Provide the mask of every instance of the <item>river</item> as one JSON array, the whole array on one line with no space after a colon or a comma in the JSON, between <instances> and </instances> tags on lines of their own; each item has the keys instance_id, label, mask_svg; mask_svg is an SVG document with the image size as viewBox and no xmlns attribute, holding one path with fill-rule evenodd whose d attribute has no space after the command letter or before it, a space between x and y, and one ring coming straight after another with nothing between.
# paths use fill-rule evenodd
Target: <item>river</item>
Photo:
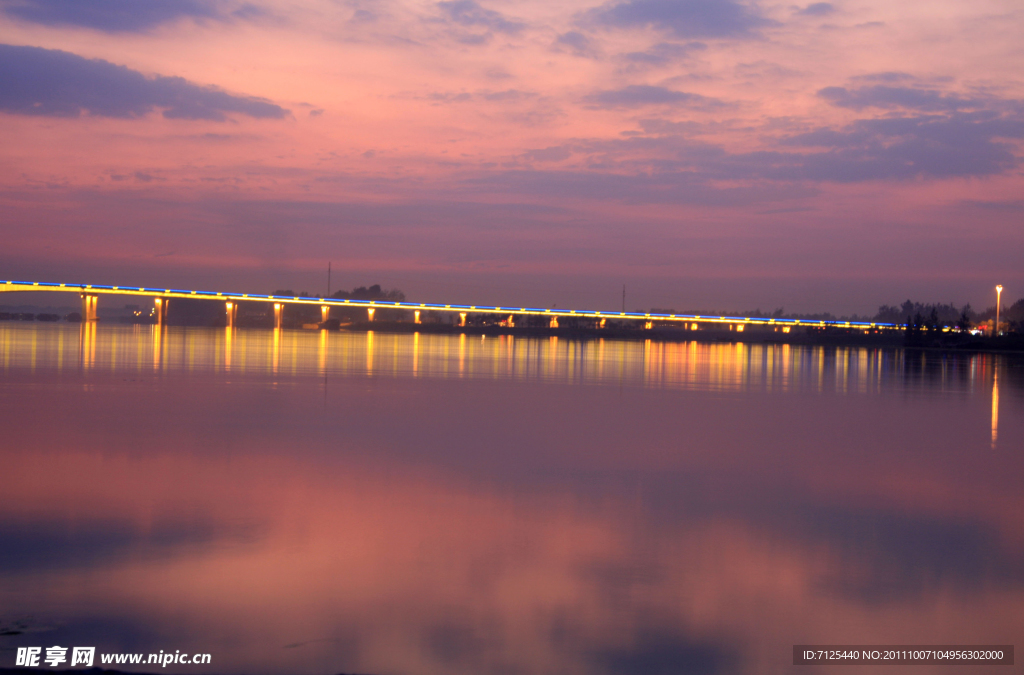
<instances>
[{"instance_id":1,"label":"river","mask_svg":"<svg viewBox=\"0 0 1024 675\"><path fill-rule=\"evenodd\" d=\"M1012 644L1024 627L1024 357L1004 355L778 345L186 328L5 322L0 330L0 668L13 666L17 646L95 646L98 653L209 653L211 665L117 667L140 672L448 675L743 673L791 673L794 644ZM949 666L918 666L914 672L949 672Z\"/></svg>"}]
</instances>

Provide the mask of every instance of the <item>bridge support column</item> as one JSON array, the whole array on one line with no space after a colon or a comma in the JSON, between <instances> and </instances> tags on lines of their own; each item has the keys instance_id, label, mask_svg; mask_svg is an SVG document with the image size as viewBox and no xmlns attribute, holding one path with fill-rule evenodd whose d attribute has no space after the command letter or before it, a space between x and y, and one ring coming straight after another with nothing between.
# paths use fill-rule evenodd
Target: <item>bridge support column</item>
<instances>
[{"instance_id":1,"label":"bridge support column","mask_svg":"<svg viewBox=\"0 0 1024 675\"><path fill-rule=\"evenodd\" d=\"M599 326L599 328L604 329L606 326L606 319L600 319Z\"/></svg>"},{"instance_id":2,"label":"bridge support column","mask_svg":"<svg viewBox=\"0 0 1024 675\"><path fill-rule=\"evenodd\" d=\"M82 322L97 321L97 316L98 296L96 295L83 293L81 294L82 304Z\"/></svg>"},{"instance_id":3,"label":"bridge support column","mask_svg":"<svg viewBox=\"0 0 1024 675\"><path fill-rule=\"evenodd\" d=\"M274 303L273 307L274 311L275 329L281 329L283 326L283 311L284 305L281 303Z\"/></svg>"},{"instance_id":4,"label":"bridge support column","mask_svg":"<svg viewBox=\"0 0 1024 675\"><path fill-rule=\"evenodd\" d=\"M229 328L234 328L236 324L238 304L231 301L226 301L226 326Z\"/></svg>"},{"instance_id":5,"label":"bridge support column","mask_svg":"<svg viewBox=\"0 0 1024 675\"><path fill-rule=\"evenodd\" d=\"M321 311L321 323L326 323L329 318L330 307L327 305L323 305L320 307Z\"/></svg>"},{"instance_id":6,"label":"bridge support column","mask_svg":"<svg viewBox=\"0 0 1024 675\"><path fill-rule=\"evenodd\" d=\"M375 308L369 308L367 309L368 315L368 321L371 322L374 320Z\"/></svg>"},{"instance_id":7,"label":"bridge support column","mask_svg":"<svg viewBox=\"0 0 1024 675\"><path fill-rule=\"evenodd\" d=\"M644 326L645 330L651 330L653 327L653 322L651 321L646 321Z\"/></svg>"},{"instance_id":8,"label":"bridge support column","mask_svg":"<svg viewBox=\"0 0 1024 675\"><path fill-rule=\"evenodd\" d=\"M508 317L506 325L509 327L514 327L515 325L514 315L510 314Z\"/></svg>"},{"instance_id":9,"label":"bridge support column","mask_svg":"<svg viewBox=\"0 0 1024 675\"><path fill-rule=\"evenodd\" d=\"M415 310L414 313L414 323L416 324L420 324L421 322L421 314L420 310Z\"/></svg>"},{"instance_id":10,"label":"bridge support column","mask_svg":"<svg viewBox=\"0 0 1024 675\"><path fill-rule=\"evenodd\" d=\"M460 312L459 317L460 315L460 324L458 324L462 327L465 327L466 325L467 312Z\"/></svg>"},{"instance_id":11,"label":"bridge support column","mask_svg":"<svg viewBox=\"0 0 1024 675\"><path fill-rule=\"evenodd\" d=\"M169 307L169 299L159 297L154 299L156 324L162 326L166 325L167 319L167 314Z\"/></svg>"},{"instance_id":12,"label":"bridge support column","mask_svg":"<svg viewBox=\"0 0 1024 675\"><path fill-rule=\"evenodd\" d=\"M551 328L558 328L558 319L556 315L555 317L551 317L549 324L550 329Z\"/></svg>"}]
</instances>

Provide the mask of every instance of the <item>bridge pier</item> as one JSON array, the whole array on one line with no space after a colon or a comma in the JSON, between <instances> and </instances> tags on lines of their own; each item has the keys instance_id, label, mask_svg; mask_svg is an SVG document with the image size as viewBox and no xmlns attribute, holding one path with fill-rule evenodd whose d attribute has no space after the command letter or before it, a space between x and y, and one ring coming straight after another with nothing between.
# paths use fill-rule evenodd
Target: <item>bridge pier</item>
<instances>
[{"instance_id":1,"label":"bridge pier","mask_svg":"<svg viewBox=\"0 0 1024 675\"><path fill-rule=\"evenodd\" d=\"M368 315L368 320L369 322L373 322L374 318L375 308L369 308L367 309Z\"/></svg>"},{"instance_id":2,"label":"bridge pier","mask_svg":"<svg viewBox=\"0 0 1024 675\"><path fill-rule=\"evenodd\" d=\"M81 293L82 305L82 322L98 321L97 313L98 296L94 294Z\"/></svg>"},{"instance_id":3,"label":"bridge pier","mask_svg":"<svg viewBox=\"0 0 1024 675\"><path fill-rule=\"evenodd\" d=\"M229 328L234 328L236 324L238 304L227 300L226 305L226 326Z\"/></svg>"},{"instance_id":4,"label":"bridge pier","mask_svg":"<svg viewBox=\"0 0 1024 675\"><path fill-rule=\"evenodd\" d=\"M321 311L321 323L325 323L329 320L330 305L323 305L320 307Z\"/></svg>"},{"instance_id":5,"label":"bridge pier","mask_svg":"<svg viewBox=\"0 0 1024 675\"><path fill-rule=\"evenodd\" d=\"M284 305L281 303L274 303L273 307L274 311L275 329L281 329L283 326L283 311Z\"/></svg>"},{"instance_id":6,"label":"bridge pier","mask_svg":"<svg viewBox=\"0 0 1024 675\"><path fill-rule=\"evenodd\" d=\"M420 310L415 310L414 313L414 323L416 324L420 324L421 322L421 314Z\"/></svg>"},{"instance_id":7,"label":"bridge pier","mask_svg":"<svg viewBox=\"0 0 1024 675\"><path fill-rule=\"evenodd\" d=\"M460 324L458 324L462 327L465 327L466 325L467 312L461 312L459 313L460 319Z\"/></svg>"},{"instance_id":8,"label":"bridge pier","mask_svg":"<svg viewBox=\"0 0 1024 675\"><path fill-rule=\"evenodd\" d=\"M169 306L169 299L158 297L154 299L156 323L160 326L166 325L167 319L167 314Z\"/></svg>"},{"instance_id":9,"label":"bridge pier","mask_svg":"<svg viewBox=\"0 0 1024 675\"><path fill-rule=\"evenodd\" d=\"M557 316L553 316L555 317L551 317L549 324L550 329L551 328L558 328L558 320Z\"/></svg>"}]
</instances>

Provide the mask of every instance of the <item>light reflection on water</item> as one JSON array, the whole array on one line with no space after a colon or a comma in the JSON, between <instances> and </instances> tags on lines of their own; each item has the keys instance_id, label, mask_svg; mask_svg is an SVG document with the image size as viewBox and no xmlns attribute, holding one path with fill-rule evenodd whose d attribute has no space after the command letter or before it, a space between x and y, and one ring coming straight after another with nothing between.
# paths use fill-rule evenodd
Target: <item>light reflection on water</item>
<instances>
[{"instance_id":1,"label":"light reflection on water","mask_svg":"<svg viewBox=\"0 0 1024 675\"><path fill-rule=\"evenodd\" d=\"M14 646L96 645L100 651L186 650L213 653L212 673L539 673L620 674L789 672L793 643L1012 643L1024 627L1024 409L1021 359L986 355L764 345L591 341L455 336L14 324L0 326L0 626L25 617L32 632L0 638L0 666L13 665Z\"/></svg>"},{"instance_id":2,"label":"light reflection on water","mask_svg":"<svg viewBox=\"0 0 1024 675\"><path fill-rule=\"evenodd\" d=\"M996 357L984 353L935 358L925 353L886 348L828 347L803 347L780 344L715 343L602 340L583 341L551 338L417 334L346 333L323 331L174 328L154 326L102 326L92 323L79 326L31 326L0 324L4 368L17 364L29 369L128 372L213 372L297 376L320 375L491 379L574 384L616 384L677 389L784 392L799 390L869 393L886 387L919 388L931 391L972 391L977 386L994 389Z\"/></svg>"}]
</instances>

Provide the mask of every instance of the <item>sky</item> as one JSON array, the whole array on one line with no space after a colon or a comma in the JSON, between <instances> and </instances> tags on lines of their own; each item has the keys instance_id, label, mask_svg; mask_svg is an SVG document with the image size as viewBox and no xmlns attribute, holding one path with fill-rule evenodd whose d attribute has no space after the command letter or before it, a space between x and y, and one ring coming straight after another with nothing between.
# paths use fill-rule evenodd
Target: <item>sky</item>
<instances>
[{"instance_id":1,"label":"sky","mask_svg":"<svg viewBox=\"0 0 1024 675\"><path fill-rule=\"evenodd\" d=\"M627 309L823 311L868 313L906 299L990 307L1001 282L1004 304L1024 296L1024 7L1016 0L856 0L791 4L726 0L377 0L89 0L0 0L0 278L255 292L279 289L325 293L330 262L333 290L375 283L404 290L410 300L618 309L625 284Z\"/></svg>"}]
</instances>

